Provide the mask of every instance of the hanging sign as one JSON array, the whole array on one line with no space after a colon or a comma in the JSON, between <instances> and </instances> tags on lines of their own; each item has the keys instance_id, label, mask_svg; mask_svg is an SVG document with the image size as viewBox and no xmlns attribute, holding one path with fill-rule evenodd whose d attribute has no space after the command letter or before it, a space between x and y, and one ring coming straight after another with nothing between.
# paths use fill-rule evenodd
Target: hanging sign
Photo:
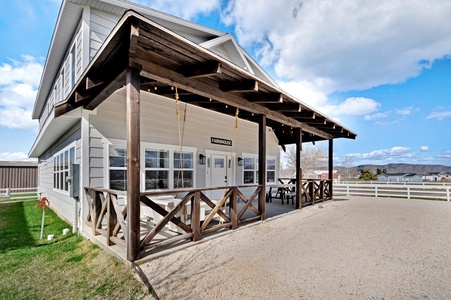
<instances>
[{"instance_id":1,"label":"hanging sign","mask_svg":"<svg viewBox=\"0 0 451 300\"><path fill-rule=\"evenodd\" d=\"M222 145L227 146L232 146L232 140L223 139L214 137L211 137L211 143L214 144Z\"/></svg>"}]
</instances>

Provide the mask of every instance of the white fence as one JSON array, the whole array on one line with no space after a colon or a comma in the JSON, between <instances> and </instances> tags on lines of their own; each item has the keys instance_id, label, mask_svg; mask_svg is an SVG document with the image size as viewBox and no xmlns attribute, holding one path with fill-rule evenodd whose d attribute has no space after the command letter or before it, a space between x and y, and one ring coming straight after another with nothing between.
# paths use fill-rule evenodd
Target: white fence
<instances>
[{"instance_id":1,"label":"white fence","mask_svg":"<svg viewBox=\"0 0 451 300\"><path fill-rule=\"evenodd\" d=\"M333 192L335 196L345 195L360 196L385 197L390 197L414 199L427 199L451 201L451 184L443 184L401 183L381 183L335 183Z\"/></svg>"},{"instance_id":2,"label":"white fence","mask_svg":"<svg viewBox=\"0 0 451 300\"><path fill-rule=\"evenodd\" d=\"M38 196L37 193L38 187L33 187L35 188L8 188L0 189L0 199L10 199L8 198L21 199L30 198L30 194L36 194L36 198Z\"/></svg>"}]
</instances>

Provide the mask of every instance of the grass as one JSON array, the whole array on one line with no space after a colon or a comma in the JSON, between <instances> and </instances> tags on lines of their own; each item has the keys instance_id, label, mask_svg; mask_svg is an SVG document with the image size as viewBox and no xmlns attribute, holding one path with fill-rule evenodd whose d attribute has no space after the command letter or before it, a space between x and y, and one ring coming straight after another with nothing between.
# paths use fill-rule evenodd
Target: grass
<instances>
[{"instance_id":1,"label":"grass","mask_svg":"<svg viewBox=\"0 0 451 300\"><path fill-rule=\"evenodd\" d=\"M118 260L108 255L97 246L80 236L71 234L65 235L61 234L64 228L72 228L58 217L50 208L46 209L44 235L54 234L55 238L50 241L46 239L40 240L40 231L42 212L41 208L36 207L37 201L0 203L0 299L134 299L151 298L141 283L132 276L131 270L124 265Z\"/></svg>"}]
</instances>

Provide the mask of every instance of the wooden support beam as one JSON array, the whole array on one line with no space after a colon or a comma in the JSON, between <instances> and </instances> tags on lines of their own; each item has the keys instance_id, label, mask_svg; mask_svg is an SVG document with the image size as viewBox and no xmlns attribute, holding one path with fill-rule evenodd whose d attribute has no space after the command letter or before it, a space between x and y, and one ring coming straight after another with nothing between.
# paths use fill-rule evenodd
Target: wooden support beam
<instances>
[{"instance_id":1,"label":"wooden support beam","mask_svg":"<svg viewBox=\"0 0 451 300\"><path fill-rule=\"evenodd\" d=\"M296 209L301 209L302 207L302 175L301 162L302 140L302 130L298 128L295 130L296 152L296 180L295 184L296 184L295 190L296 196Z\"/></svg>"},{"instance_id":2,"label":"wooden support beam","mask_svg":"<svg viewBox=\"0 0 451 300\"><path fill-rule=\"evenodd\" d=\"M86 77L86 84L85 82L86 90L88 90L94 88L103 84L104 84L104 81L101 81L97 82L93 81L90 77Z\"/></svg>"},{"instance_id":3,"label":"wooden support beam","mask_svg":"<svg viewBox=\"0 0 451 300\"><path fill-rule=\"evenodd\" d=\"M130 41L129 52L130 54L134 54L136 53L137 45L139 37L139 27L137 22L133 22L130 26Z\"/></svg>"},{"instance_id":4,"label":"wooden support beam","mask_svg":"<svg viewBox=\"0 0 451 300\"><path fill-rule=\"evenodd\" d=\"M259 164L258 171L259 179L258 177L259 184L262 188L259 195L258 202L258 209L261 215L261 220L266 220L266 183L267 179L266 164L266 115L261 115L259 119L258 126L259 124L258 131L258 141L259 149L258 158Z\"/></svg>"},{"instance_id":5,"label":"wooden support beam","mask_svg":"<svg viewBox=\"0 0 451 300\"><path fill-rule=\"evenodd\" d=\"M247 96L246 97L247 100L252 102L255 103L261 104L266 103L277 103L275 104L283 103L283 95L280 93L260 93L256 94L251 94Z\"/></svg>"},{"instance_id":6,"label":"wooden support beam","mask_svg":"<svg viewBox=\"0 0 451 300\"><path fill-rule=\"evenodd\" d=\"M127 260L134 261L140 258L140 92L139 88L140 78L140 70L129 66L126 71L126 118L127 152L127 228L128 232L127 251Z\"/></svg>"},{"instance_id":7,"label":"wooden support beam","mask_svg":"<svg viewBox=\"0 0 451 300\"><path fill-rule=\"evenodd\" d=\"M188 78L197 78L208 77L218 75L222 73L221 64L221 63L215 61L211 61L209 62L196 64L194 65L183 66L183 68L178 72Z\"/></svg>"},{"instance_id":8,"label":"wooden support beam","mask_svg":"<svg viewBox=\"0 0 451 300\"><path fill-rule=\"evenodd\" d=\"M233 81L221 82L219 87L222 91L227 92L258 92L259 88L259 86L258 81L254 80L244 80L242 81L236 81L238 82Z\"/></svg>"},{"instance_id":9,"label":"wooden support beam","mask_svg":"<svg viewBox=\"0 0 451 300\"><path fill-rule=\"evenodd\" d=\"M328 164L328 175L330 182L330 194L331 200L333 197L333 139L329 139Z\"/></svg>"},{"instance_id":10,"label":"wooden support beam","mask_svg":"<svg viewBox=\"0 0 451 300\"><path fill-rule=\"evenodd\" d=\"M253 113L266 115L269 119L294 127L301 128L305 131L313 133L325 139L333 138L331 135L308 125L297 121L282 114L264 107L255 103L251 103L247 100L230 93L224 92L206 83L185 77L177 72L167 69L141 58L137 58L136 62L142 66L141 75L165 84L172 85L185 90L202 96L207 98L211 98L228 105Z\"/></svg>"}]
</instances>

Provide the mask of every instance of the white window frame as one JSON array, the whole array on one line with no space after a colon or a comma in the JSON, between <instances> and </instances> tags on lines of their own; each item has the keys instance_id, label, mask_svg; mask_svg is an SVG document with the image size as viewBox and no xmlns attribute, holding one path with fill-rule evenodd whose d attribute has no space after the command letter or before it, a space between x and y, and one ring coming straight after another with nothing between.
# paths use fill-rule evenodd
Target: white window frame
<instances>
[{"instance_id":1,"label":"white window frame","mask_svg":"<svg viewBox=\"0 0 451 300\"><path fill-rule=\"evenodd\" d=\"M76 144L77 143L73 142L67 146L54 154L52 157L53 161L53 191L64 194L64 195L68 195L72 184L66 181L70 173L70 167L72 163L76 163ZM65 168L64 164L61 160L61 155L64 159L65 153L67 153L67 168ZM71 151L73 148L73 157L71 157ZM67 191L65 188L67 182ZM63 186L63 189L59 188Z\"/></svg>"},{"instance_id":2,"label":"white window frame","mask_svg":"<svg viewBox=\"0 0 451 300\"><path fill-rule=\"evenodd\" d=\"M175 152L180 152L180 146L176 145L160 144L154 143L142 142L141 145L141 191L152 191L150 190L145 190L145 175L146 170L158 170L151 168L145 168L145 153L146 149L159 150L164 150L169 151L169 169L163 169L169 171L168 179L168 189L170 190L177 189L174 186L174 172L180 170L174 167L174 158ZM193 188L197 187L196 182L196 175L197 153L197 148L193 147L188 147L184 146L181 151L185 153L189 152L193 154L193 162L192 169L182 169L182 171L193 171Z\"/></svg>"},{"instance_id":3,"label":"white window frame","mask_svg":"<svg viewBox=\"0 0 451 300\"><path fill-rule=\"evenodd\" d=\"M180 147L176 145L159 144L155 143L141 142L140 147L140 160L141 172L140 176L141 180L140 189L143 193L145 190L145 182L146 170L156 170L159 168L145 168L145 155L146 149L159 150L165 150L169 151L169 168L164 170L168 170L168 190L174 190L174 172L179 170L178 168L174 168L174 153L180 151ZM104 170L105 185L110 188L110 169L109 153L110 147L119 147L126 148L126 141L115 139L106 140L105 138L104 143L107 147L104 147L105 154L104 165L105 166ZM196 178L197 152L197 148L193 147L184 147L182 149L183 153L189 152L193 154L192 169L187 168L181 170L183 171L193 171L193 188L197 187ZM124 169L126 172L126 167L120 168L113 167L113 169Z\"/></svg>"},{"instance_id":4,"label":"white window frame","mask_svg":"<svg viewBox=\"0 0 451 300\"><path fill-rule=\"evenodd\" d=\"M258 184L258 155L256 154L244 153L242 154L243 158L242 177L242 184L245 185L249 185ZM276 183L277 179L277 160L276 156L266 156L266 173L267 183L271 184ZM250 172L253 171L254 173L254 182L252 183L244 183L244 172ZM246 158L250 158L254 159L254 169L245 169L245 165ZM269 170L268 167L268 161L270 160L274 160L275 169L273 170ZM270 172L274 172L274 182L268 182L268 173Z\"/></svg>"}]
</instances>

